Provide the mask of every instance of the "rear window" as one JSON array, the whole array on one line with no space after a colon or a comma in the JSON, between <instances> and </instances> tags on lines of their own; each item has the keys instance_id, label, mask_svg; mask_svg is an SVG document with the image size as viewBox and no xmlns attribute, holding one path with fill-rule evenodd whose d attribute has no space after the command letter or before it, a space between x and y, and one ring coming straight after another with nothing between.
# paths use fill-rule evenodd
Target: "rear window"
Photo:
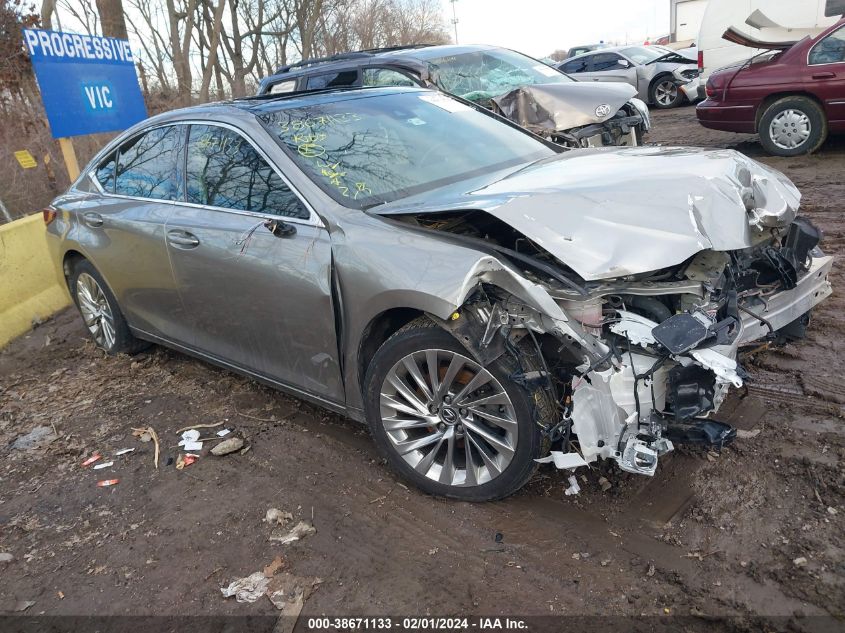
<instances>
[{"instance_id":1,"label":"rear window","mask_svg":"<svg viewBox=\"0 0 845 633\"><path fill-rule=\"evenodd\" d=\"M358 70L349 70L323 74L307 78L307 89L312 90L339 87L349 87L354 86L358 78Z\"/></svg>"},{"instance_id":2,"label":"rear window","mask_svg":"<svg viewBox=\"0 0 845 633\"><path fill-rule=\"evenodd\" d=\"M124 143L119 149L115 179L115 193L122 195L163 200L177 200L182 196L176 172L177 157L181 146L185 128L180 125L155 128L137 136Z\"/></svg>"}]
</instances>

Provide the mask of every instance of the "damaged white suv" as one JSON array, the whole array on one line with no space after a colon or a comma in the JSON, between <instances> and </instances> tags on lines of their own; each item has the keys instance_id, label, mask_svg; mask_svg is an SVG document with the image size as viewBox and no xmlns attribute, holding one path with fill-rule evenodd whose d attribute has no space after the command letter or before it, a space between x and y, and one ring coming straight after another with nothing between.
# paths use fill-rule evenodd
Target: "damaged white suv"
<instances>
[{"instance_id":1,"label":"damaged white suv","mask_svg":"<svg viewBox=\"0 0 845 633\"><path fill-rule=\"evenodd\" d=\"M646 147L565 151L488 112L438 93L410 88L381 88L245 100L169 112L131 129L99 153L72 188L44 214L56 261L95 341L109 352L131 351L149 340L185 350L367 423L378 445L395 469L427 492L479 501L508 495L523 485L543 458L567 470L604 458L631 472L653 476L661 456L679 441L726 443L733 430L711 419L731 386L741 387L746 377L736 361L739 348L755 341L800 339L812 308L830 294L831 259L818 250L819 231L796 215L800 194L784 176L733 151Z\"/></svg>"}]
</instances>

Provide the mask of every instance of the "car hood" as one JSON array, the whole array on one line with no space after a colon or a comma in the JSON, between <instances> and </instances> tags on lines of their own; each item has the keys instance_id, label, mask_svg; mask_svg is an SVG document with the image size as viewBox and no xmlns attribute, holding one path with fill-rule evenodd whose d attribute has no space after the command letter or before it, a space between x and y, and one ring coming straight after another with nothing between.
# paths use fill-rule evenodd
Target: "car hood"
<instances>
[{"instance_id":1,"label":"car hood","mask_svg":"<svg viewBox=\"0 0 845 633\"><path fill-rule=\"evenodd\" d=\"M370 210L381 215L415 215L467 209L483 210L514 228L588 281L649 272L682 263L697 252L708 249L724 251L748 248L764 230L788 225L796 215L801 194L785 176L734 151L685 148L636 147L574 150L534 163L465 192L458 185L398 201Z\"/></svg>"},{"instance_id":2,"label":"car hood","mask_svg":"<svg viewBox=\"0 0 845 633\"><path fill-rule=\"evenodd\" d=\"M491 99L502 115L522 126L534 130L566 130L586 125L602 122L613 117L624 104L636 95L636 88L626 83L575 82L526 85Z\"/></svg>"}]
</instances>

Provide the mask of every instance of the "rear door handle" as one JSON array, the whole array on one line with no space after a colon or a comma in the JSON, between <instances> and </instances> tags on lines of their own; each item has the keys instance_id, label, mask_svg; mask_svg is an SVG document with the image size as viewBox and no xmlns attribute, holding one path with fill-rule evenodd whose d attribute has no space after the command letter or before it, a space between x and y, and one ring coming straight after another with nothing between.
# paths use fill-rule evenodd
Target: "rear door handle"
<instances>
[{"instance_id":1,"label":"rear door handle","mask_svg":"<svg viewBox=\"0 0 845 633\"><path fill-rule=\"evenodd\" d=\"M200 240L194 235L188 232L180 230L172 230L167 232L167 242L180 248L195 248L200 244Z\"/></svg>"},{"instance_id":2,"label":"rear door handle","mask_svg":"<svg viewBox=\"0 0 845 633\"><path fill-rule=\"evenodd\" d=\"M84 223L90 227L94 227L94 228L103 226L104 222L103 218L100 214L92 212L88 212L83 214L83 219Z\"/></svg>"},{"instance_id":3,"label":"rear door handle","mask_svg":"<svg viewBox=\"0 0 845 633\"><path fill-rule=\"evenodd\" d=\"M836 73L829 71L825 71L827 72L823 72L812 74L812 79L827 79L836 78Z\"/></svg>"}]
</instances>

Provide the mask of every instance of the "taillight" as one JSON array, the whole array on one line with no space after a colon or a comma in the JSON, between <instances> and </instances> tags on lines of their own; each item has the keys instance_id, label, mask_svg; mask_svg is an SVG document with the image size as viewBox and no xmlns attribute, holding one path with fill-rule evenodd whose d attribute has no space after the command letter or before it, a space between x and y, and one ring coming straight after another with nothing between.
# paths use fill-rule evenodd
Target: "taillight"
<instances>
[{"instance_id":1,"label":"taillight","mask_svg":"<svg viewBox=\"0 0 845 633\"><path fill-rule=\"evenodd\" d=\"M703 50L698 49L697 58L698 67L700 71L703 71L704 67L704 55Z\"/></svg>"},{"instance_id":2,"label":"taillight","mask_svg":"<svg viewBox=\"0 0 845 633\"><path fill-rule=\"evenodd\" d=\"M714 99L717 97L718 91L714 85L711 79L708 79L705 85L705 93L707 98Z\"/></svg>"},{"instance_id":3,"label":"taillight","mask_svg":"<svg viewBox=\"0 0 845 633\"><path fill-rule=\"evenodd\" d=\"M57 211L54 209L49 207L42 210L43 218L45 225L49 225L56 219L57 215Z\"/></svg>"}]
</instances>

